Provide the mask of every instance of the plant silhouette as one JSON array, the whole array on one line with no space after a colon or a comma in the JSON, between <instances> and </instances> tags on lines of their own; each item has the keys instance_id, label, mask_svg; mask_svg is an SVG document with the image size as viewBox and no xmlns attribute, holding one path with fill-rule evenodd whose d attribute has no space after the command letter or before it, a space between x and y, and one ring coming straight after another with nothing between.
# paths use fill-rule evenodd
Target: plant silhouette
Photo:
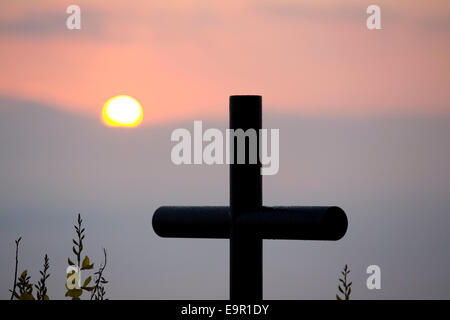
<instances>
[{"instance_id":1,"label":"plant silhouette","mask_svg":"<svg viewBox=\"0 0 450 320\"><path fill-rule=\"evenodd\" d=\"M8 290L11 292L11 296L10 300L13 300L15 296L17 298L16 288L17 286L17 278L18 260L18 254L19 244L22 238L23 237L19 237L16 241L15 239L16 248L15 255L15 266L13 290Z\"/></svg>"},{"instance_id":2,"label":"plant silhouette","mask_svg":"<svg viewBox=\"0 0 450 320\"><path fill-rule=\"evenodd\" d=\"M15 242L16 246L15 265L15 274L13 288L12 290L8 290L11 292L11 296L10 300L16 299L21 300L35 300L35 297L33 295L33 286L37 289L37 300L49 300L47 293L46 281L50 275L47 272L49 268L49 259L46 253L44 260L44 267L42 272L40 270L41 278L37 285L33 285L31 282L31 278L28 274L28 270L24 270L21 274L19 278L17 278L18 262L18 254L19 244L22 238L23 237L19 237Z\"/></svg>"},{"instance_id":3,"label":"plant silhouette","mask_svg":"<svg viewBox=\"0 0 450 320\"><path fill-rule=\"evenodd\" d=\"M93 276L88 276L84 281L82 286L78 286L78 277L74 277L75 281L68 281L74 275L75 271L88 270L94 269L94 264L86 254L82 260L84 246L83 241L85 238L85 229L83 226L83 221L80 214L78 214L75 226L76 237L72 241L74 245L72 248L76 263L75 263L68 257L68 263L74 270L67 274L66 287L67 291L65 296L70 297L74 300L79 300L84 291L91 292L90 300L104 300L106 292L105 286L108 282L104 276L104 272L107 262L107 256L106 249L103 249L104 256L104 260L97 272L94 273L95 279L94 284L90 285ZM18 278L19 256L19 247L22 237L19 237L15 242L15 264L13 288L9 290L11 294L10 300L49 300L47 284L47 280L50 276L49 269L50 269L49 258L45 253L44 260L43 269L39 271L40 275L39 281L35 285L31 281L31 277L28 273L28 270L24 270ZM33 289L36 289L35 295L33 295ZM70 283L70 289L68 286Z\"/></svg>"},{"instance_id":4,"label":"plant silhouette","mask_svg":"<svg viewBox=\"0 0 450 320\"><path fill-rule=\"evenodd\" d=\"M18 294L16 293L14 294L17 299L22 300L35 300L33 294L33 285L30 281L30 276L28 276L28 271L24 270L18 280L17 285L18 290L19 288L19 292Z\"/></svg>"},{"instance_id":5,"label":"plant silhouette","mask_svg":"<svg viewBox=\"0 0 450 320\"><path fill-rule=\"evenodd\" d=\"M71 248L75 256L77 264L73 263L69 257L68 259L68 264L77 268L79 271L84 270L90 270L94 268L94 263L91 263L89 258L86 254L84 258L81 263L81 259L84 247L83 245L83 241L85 237L85 229L83 226L83 221L80 214L78 214L77 223L74 227L76 232L76 239L72 239L74 246ZM79 300L83 293L83 290L89 292L94 290L94 286L89 286L90 281L92 280L91 276L86 278L81 287L78 286L78 278L73 276L70 288L68 285L69 281L66 282L66 287L67 291L65 295L66 297L70 297L74 300ZM67 279L71 278L71 276L77 271L73 270L67 274Z\"/></svg>"},{"instance_id":6,"label":"plant silhouette","mask_svg":"<svg viewBox=\"0 0 450 320\"><path fill-rule=\"evenodd\" d=\"M346 264L341 274L343 275L343 279L339 277L339 280L340 284L338 284L338 288L339 292L344 296L342 297L338 295L340 294L336 294L336 299L339 300L348 300L350 299L352 282L348 283L347 282L347 277L350 272L350 270ZM342 288L341 286L342 283Z\"/></svg>"},{"instance_id":7,"label":"plant silhouette","mask_svg":"<svg viewBox=\"0 0 450 320\"><path fill-rule=\"evenodd\" d=\"M105 292L105 290L104 285L108 283L104 277L103 274L104 270L106 267L107 259L107 255L106 250L107 249L103 248L104 256L104 261L97 272L95 272L96 277L95 284L94 288L91 295L91 300L104 300Z\"/></svg>"},{"instance_id":8,"label":"plant silhouette","mask_svg":"<svg viewBox=\"0 0 450 320\"><path fill-rule=\"evenodd\" d=\"M39 300L49 300L47 293L46 281L49 277L50 275L51 274L47 273L49 269L49 259L47 255L45 253L44 260L43 270L39 271L41 276L41 278L38 283L35 287L37 291L36 296L38 301Z\"/></svg>"}]
</instances>

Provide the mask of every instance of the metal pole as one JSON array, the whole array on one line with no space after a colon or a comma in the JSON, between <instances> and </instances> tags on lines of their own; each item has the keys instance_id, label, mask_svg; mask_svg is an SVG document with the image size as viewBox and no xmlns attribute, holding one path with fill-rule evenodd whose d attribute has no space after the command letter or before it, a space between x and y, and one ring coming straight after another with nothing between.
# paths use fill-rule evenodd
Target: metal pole
<instances>
[{"instance_id":1,"label":"metal pole","mask_svg":"<svg viewBox=\"0 0 450 320\"><path fill-rule=\"evenodd\" d=\"M230 211L232 220L230 242L230 300L262 300L262 239L254 233L248 233L248 229L233 222L246 212L255 211L262 207L262 178L260 172L261 164L259 160L259 131L262 127L262 96L230 96L230 129L256 130L257 138L257 164L248 164L250 148L247 141L245 148L246 154L246 164L236 164L238 145L236 139L233 144L234 158L230 166Z\"/></svg>"}]
</instances>

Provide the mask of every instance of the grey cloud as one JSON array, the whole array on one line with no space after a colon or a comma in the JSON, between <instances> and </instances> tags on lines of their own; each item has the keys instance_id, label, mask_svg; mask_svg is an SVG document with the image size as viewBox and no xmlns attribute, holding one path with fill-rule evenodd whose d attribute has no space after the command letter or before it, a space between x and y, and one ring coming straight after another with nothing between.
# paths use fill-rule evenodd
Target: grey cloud
<instances>
[{"instance_id":1,"label":"grey cloud","mask_svg":"<svg viewBox=\"0 0 450 320\"><path fill-rule=\"evenodd\" d=\"M101 12L93 10L82 10L81 17L82 25L82 30L68 30L66 26L66 20L69 16L65 11L57 12L53 11L41 12L27 15L15 20L9 21L0 21L0 34L7 34L28 37L39 37L41 38L64 35L68 35L71 33L78 33L84 37L103 37L107 35L103 19Z\"/></svg>"},{"instance_id":2,"label":"grey cloud","mask_svg":"<svg viewBox=\"0 0 450 320\"><path fill-rule=\"evenodd\" d=\"M66 19L70 15L63 11L49 11L30 14L12 21L0 21L0 34L13 35L27 37L38 37L42 38L75 34L82 38L93 38L100 41L117 41L124 42L134 39L133 29L136 25L149 35L156 35L160 40L169 41L184 39L194 39L200 36L205 32L222 24L221 17L212 10L200 9L185 13L174 12L160 8L152 8L141 11L133 11L113 12L81 7L81 30L67 30L66 25ZM118 34L109 27L118 25L123 32Z\"/></svg>"},{"instance_id":3,"label":"grey cloud","mask_svg":"<svg viewBox=\"0 0 450 320\"><path fill-rule=\"evenodd\" d=\"M4 271L0 277L1 297L5 299L13 277L14 239L22 234L21 268L32 270L33 279L37 278L43 254L48 252L51 262L50 295L63 299L66 259L71 253L72 226L77 212L83 213L86 223L88 253L97 263L101 257L101 247L107 247L109 254L109 264L106 274L110 281L109 298L194 299L228 299L228 242L223 240L161 239L151 229L151 215L159 205L226 205L228 201L228 170L226 166L174 166L170 160L170 132L177 127L192 128L192 121L161 126L144 126L134 130L111 130L95 120L67 114L33 102L2 98L0 104L0 269ZM450 203L447 192L450 188L449 148L450 122L449 117L401 117L369 118L305 117L264 113L264 127L280 129L280 171L276 176L264 176L264 197L266 205L339 205L347 211L350 221L348 233L340 242L288 241L264 241L264 289L266 299L335 299L338 273L344 264L349 264L354 285L353 297L371 299L450 298L448 270L450 266L449 247ZM382 291L368 291L365 286L365 268L372 263L380 265L382 272ZM227 119L204 121L204 127L226 128Z\"/></svg>"},{"instance_id":4,"label":"grey cloud","mask_svg":"<svg viewBox=\"0 0 450 320\"><path fill-rule=\"evenodd\" d=\"M259 2L253 5L254 12L263 14L267 17L280 19L290 21L315 20L319 22L324 22L337 20L341 22L346 21L361 22L362 26L365 26L365 22L368 16L366 12L367 7L373 3L358 3L358 5L348 5L342 4L338 6L331 6L327 7L321 6L313 6L302 3L287 3L265 2ZM405 13L401 10L393 10L387 6L380 5L383 28L387 29L391 26L401 24L407 26L415 26L424 30L434 32L439 31L446 32L450 32L450 11L441 10L443 12L433 15L411 16Z\"/></svg>"}]
</instances>

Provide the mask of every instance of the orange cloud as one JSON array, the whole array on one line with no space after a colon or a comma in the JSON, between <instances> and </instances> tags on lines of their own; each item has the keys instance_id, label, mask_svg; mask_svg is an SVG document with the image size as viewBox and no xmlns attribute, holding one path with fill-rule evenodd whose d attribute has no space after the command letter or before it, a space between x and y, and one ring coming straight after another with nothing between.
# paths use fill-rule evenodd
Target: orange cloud
<instances>
[{"instance_id":1,"label":"orange cloud","mask_svg":"<svg viewBox=\"0 0 450 320\"><path fill-rule=\"evenodd\" d=\"M266 107L273 111L321 114L432 113L450 113L450 94L447 87L450 82L449 43L450 25L446 23L450 11L447 2L381 1L383 30L370 31L365 28L366 4L355 0L340 6L333 1L310 1L299 4L295 1L259 1L231 2L180 1L175 4L164 1L137 1L129 4L122 1L81 1L82 15L82 31L65 30L65 3L17 1L1 14L10 17L0 22L0 40L3 44L0 53L0 65L3 75L0 79L0 94L44 101L68 110L98 116L105 101L114 95L125 94L135 97L143 104L146 122L161 122L187 117L225 115L228 94L257 93L264 95Z\"/></svg>"}]
</instances>

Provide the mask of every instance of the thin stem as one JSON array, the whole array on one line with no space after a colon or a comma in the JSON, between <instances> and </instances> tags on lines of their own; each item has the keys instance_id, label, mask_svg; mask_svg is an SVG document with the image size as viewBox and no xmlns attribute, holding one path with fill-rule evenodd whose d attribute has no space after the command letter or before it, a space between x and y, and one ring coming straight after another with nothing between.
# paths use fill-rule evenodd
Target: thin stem
<instances>
[{"instance_id":1,"label":"thin stem","mask_svg":"<svg viewBox=\"0 0 450 320\"><path fill-rule=\"evenodd\" d=\"M81 268L81 254L83 246L82 243L82 221L81 216L82 215L78 214L78 229L75 231L77 231L78 239L78 250L77 259L78 267Z\"/></svg>"},{"instance_id":2,"label":"thin stem","mask_svg":"<svg viewBox=\"0 0 450 320\"><path fill-rule=\"evenodd\" d=\"M107 261L107 255L106 250L107 249L103 248L104 256L104 264L100 267L98 272L97 273L98 276L95 283L95 286L92 292L90 300L93 300L95 294L103 296L103 294L99 294L101 282L103 278L103 273L106 267Z\"/></svg>"},{"instance_id":3,"label":"thin stem","mask_svg":"<svg viewBox=\"0 0 450 320\"><path fill-rule=\"evenodd\" d=\"M345 295L345 299L348 300L347 289L347 266L344 267L346 267L345 270L344 279Z\"/></svg>"},{"instance_id":4,"label":"thin stem","mask_svg":"<svg viewBox=\"0 0 450 320\"><path fill-rule=\"evenodd\" d=\"M17 284L17 278L18 260L18 252L19 244L22 238L20 236L16 241L15 239L16 246L15 263L15 271L14 282L12 291L10 300L13 300Z\"/></svg>"}]
</instances>

